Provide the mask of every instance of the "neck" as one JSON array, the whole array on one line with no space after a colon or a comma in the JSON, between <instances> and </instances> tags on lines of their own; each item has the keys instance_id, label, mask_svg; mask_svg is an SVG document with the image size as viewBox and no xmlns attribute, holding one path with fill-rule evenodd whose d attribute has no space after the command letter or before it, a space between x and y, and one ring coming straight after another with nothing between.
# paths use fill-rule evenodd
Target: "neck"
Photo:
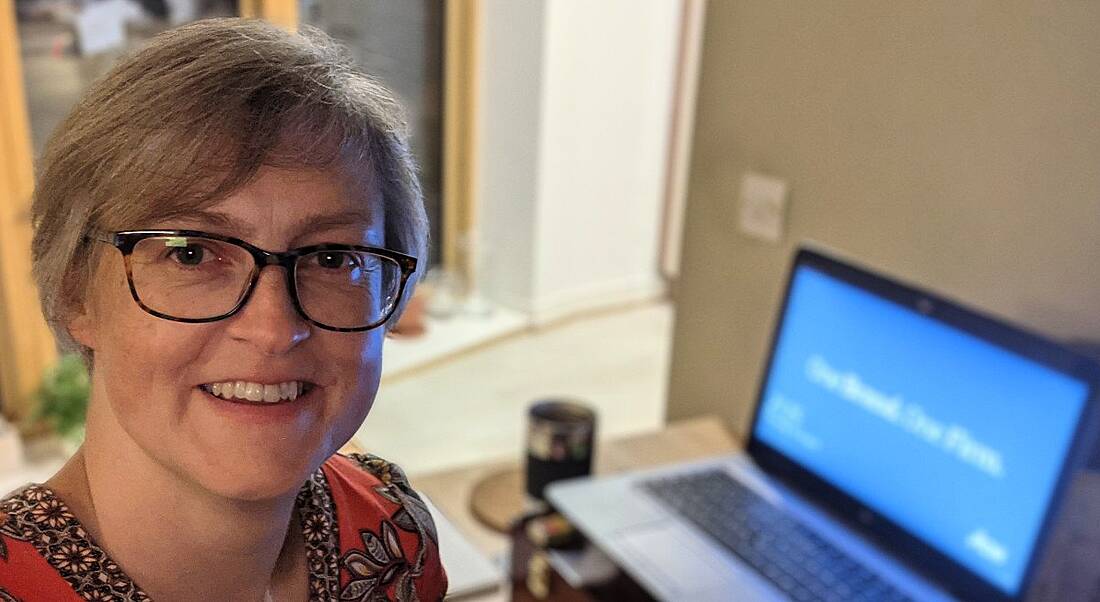
<instances>
[{"instance_id":1,"label":"neck","mask_svg":"<svg viewBox=\"0 0 1100 602\"><path fill-rule=\"evenodd\" d=\"M295 491L274 499L254 501L233 500L218 496L181 477L146 454L130 438L90 416L88 435L84 446L48 485L60 494L95 540L152 599L188 600L265 600L274 575L291 575L299 566L305 575L300 533L293 526Z\"/></svg>"}]
</instances>

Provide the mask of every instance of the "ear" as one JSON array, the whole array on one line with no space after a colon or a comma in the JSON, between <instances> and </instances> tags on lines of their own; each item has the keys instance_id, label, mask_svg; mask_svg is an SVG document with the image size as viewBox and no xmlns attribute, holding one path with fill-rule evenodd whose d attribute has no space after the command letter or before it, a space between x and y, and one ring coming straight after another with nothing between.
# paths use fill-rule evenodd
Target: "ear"
<instances>
[{"instance_id":1,"label":"ear","mask_svg":"<svg viewBox=\"0 0 1100 602\"><path fill-rule=\"evenodd\" d=\"M65 322L67 330L71 337L83 346L95 350L95 337L97 321L88 299L77 304L68 312Z\"/></svg>"}]
</instances>

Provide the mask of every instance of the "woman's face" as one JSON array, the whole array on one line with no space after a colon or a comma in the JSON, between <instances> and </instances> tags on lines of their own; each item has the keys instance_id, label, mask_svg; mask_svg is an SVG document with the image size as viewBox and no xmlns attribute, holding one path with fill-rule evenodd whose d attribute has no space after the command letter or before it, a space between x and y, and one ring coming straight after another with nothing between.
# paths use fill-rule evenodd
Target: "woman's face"
<instances>
[{"instance_id":1,"label":"woman's face","mask_svg":"<svg viewBox=\"0 0 1100 602\"><path fill-rule=\"evenodd\" d=\"M70 324L74 337L94 351L93 388L87 445L114 452L122 459L143 455L186 480L216 494L237 499L266 499L297 490L311 472L353 435L371 407L380 379L383 328L354 333L326 331L311 325L297 314L289 296L283 268L265 267L247 304L235 315L217 322L194 324L169 321L147 314L130 297L122 255L109 247L103 252L82 311ZM349 196L339 178L329 172L265 169L253 183L208 209L183 218L145 225L149 228L192 229L237 237L271 252L320 243L381 245L383 238L380 194L371 190L368 204ZM209 394L203 385L239 381L264 385L301 382L313 389L293 401L269 405L244 405Z\"/></svg>"}]
</instances>

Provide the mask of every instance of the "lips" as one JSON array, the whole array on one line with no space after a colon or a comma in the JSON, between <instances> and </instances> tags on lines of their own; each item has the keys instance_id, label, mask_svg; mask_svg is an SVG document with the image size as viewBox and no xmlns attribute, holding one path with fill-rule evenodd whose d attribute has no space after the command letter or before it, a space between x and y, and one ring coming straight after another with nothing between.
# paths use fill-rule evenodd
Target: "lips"
<instances>
[{"instance_id":1,"label":"lips","mask_svg":"<svg viewBox=\"0 0 1100 602\"><path fill-rule=\"evenodd\" d=\"M316 385L306 381L287 381L275 383L265 383L253 381L236 380L207 383L199 386L202 390L211 395L230 402L260 405L273 405L296 400L297 398L310 392Z\"/></svg>"}]
</instances>

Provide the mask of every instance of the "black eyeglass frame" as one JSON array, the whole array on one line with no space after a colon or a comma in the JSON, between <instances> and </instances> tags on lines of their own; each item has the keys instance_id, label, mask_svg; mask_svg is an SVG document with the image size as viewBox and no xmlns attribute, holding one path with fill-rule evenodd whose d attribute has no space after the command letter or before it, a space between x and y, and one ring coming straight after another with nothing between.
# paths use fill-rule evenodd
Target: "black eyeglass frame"
<instances>
[{"instance_id":1,"label":"black eyeglass frame","mask_svg":"<svg viewBox=\"0 0 1100 602\"><path fill-rule=\"evenodd\" d=\"M399 306L410 278L416 269L418 261L414 256L379 247L327 243L300 247L282 252L267 251L238 238L192 230L127 230L87 236L92 240L112 245L122 253L130 292L135 302L147 313L166 320L187 323L208 323L228 318L240 311L246 304L253 293L262 269L271 265L283 267L289 295L296 312L309 323L326 330L340 332L360 332L376 328L386 323ZM247 287L234 307L221 315L207 318L180 318L159 312L145 305L136 291L131 266L131 256L135 247L140 241L157 236L168 236L202 238L233 244L247 251L255 261ZM320 251L351 251L369 253L392 261L400 267L402 274L396 296L382 318L365 326L349 328L334 327L315 320L304 311L298 295L295 271L296 263L300 257Z\"/></svg>"}]
</instances>

